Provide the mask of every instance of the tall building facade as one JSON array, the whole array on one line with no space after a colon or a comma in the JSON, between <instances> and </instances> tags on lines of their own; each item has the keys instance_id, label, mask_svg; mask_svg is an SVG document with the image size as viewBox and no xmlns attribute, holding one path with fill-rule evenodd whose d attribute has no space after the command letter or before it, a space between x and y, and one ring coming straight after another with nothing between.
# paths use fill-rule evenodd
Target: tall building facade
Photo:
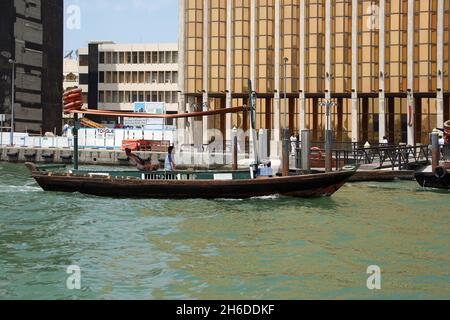
<instances>
[{"instance_id":1,"label":"tall building facade","mask_svg":"<svg viewBox=\"0 0 450 320\"><path fill-rule=\"evenodd\" d=\"M0 114L6 114L7 118L6 127L11 121L11 105L13 64L9 63L10 59L15 61L14 75L15 80L14 131L35 133L61 131L63 66L63 0L1 0L0 5L0 96Z\"/></svg>"},{"instance_id":2,"label":"tall building facade","mask_svg":"<svg viewBox=\"0 0 450 320\"><path fill-rule=\"evenodd\" d=\"M334 0L179 0L180 20L180 113L194 106L213 109L247 105L249 78L257 97L257 128L272 129L272 139L280 140L280 128L284 127L284 113L287 113L287 125L294 134L304 129L313 130L315 140L323 139L326 122L325 109L320 102L331 101L337 104L332 108L331 125L337 141L378 142L385 136L393 143L428 143L428 133L449 119L450 97L449 42L450 0ZM248 114L204 119L203 128L219 128L225 133L234 126L247 129Z\"/></svg>"},{"instance_id":3,"label":"tall building facade","mask_svg":"<svg viewBox=\"0 0 450 320\"><path fill-rule=\"evenodd\" d=\"M168 114L178 113L178 75L178 44L116 44L112 42L91 42L88 48L79 48L79 85L83 90L83 98L86 105L93 109L116 111L134 111L134 102L164 102ZM96 119L100 121L109 119Z\"/></svg>"}]
</instances>

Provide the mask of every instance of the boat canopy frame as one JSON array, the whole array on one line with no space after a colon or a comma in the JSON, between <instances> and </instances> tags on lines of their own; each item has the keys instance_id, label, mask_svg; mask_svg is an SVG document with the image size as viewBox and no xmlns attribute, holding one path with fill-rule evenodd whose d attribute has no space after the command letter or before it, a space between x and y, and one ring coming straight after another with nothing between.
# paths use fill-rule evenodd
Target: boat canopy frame
<instances>
[{"instance_id":1,"label":"boat canopy frame","mask_svg":"<svg viewBox=\"0 0 450 320\"><path fill-rule=\"evenodd\" d=\"M81 128L79 115L92 115L108 117L121 117L134 118L157 119L180 119L202 117L232 113L236 113L249 111L253 114L254 110L253 101L251 107L245 106L214 110L200 112L184 113L168 115L142 113L122 112L118 112L102 110L85 109L77 110L73 110L69 111L74 115L74 127L73 131L74 139L74 170L79 170L79 137L78 132ZM252 129L254 132L254 116L251 116L251 123Z\"/></svg>"}]
</instances>

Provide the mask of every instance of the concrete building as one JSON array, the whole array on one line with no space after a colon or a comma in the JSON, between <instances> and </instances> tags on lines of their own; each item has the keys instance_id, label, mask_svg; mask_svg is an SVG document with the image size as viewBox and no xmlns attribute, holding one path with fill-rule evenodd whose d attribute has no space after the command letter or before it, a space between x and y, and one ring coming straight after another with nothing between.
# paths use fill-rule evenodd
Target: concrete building
<instances>
[{"instance_id":1,"label":"concrete building","mask_svg":"<svg viewBox=\"0 0 450 320\"><path fill-rule=\"evenodd\" d=\"M15 87L14 128L16 132L28 132L33 133L61 131L62 97L63 67L62 59L63 55L63 0L1 0L0 5L0 56L0 114L6 114L7 118L6 127L11 120L11 111L12 75L13 65L8 62L9 59L15 60Z\"/></svg>"},{"instance_id":2,"label":"concrete building","mask_svg":"<svg viewBox=\"0 0 450 320\"><path fill-rule=\"evenodd\" d=\"M75 87L79 87L79 73L78 60L72 59L64 59L63 70L63 90L66 91L66 90L71 89Z\"/></svg>"},{"instance_id":3,"label":"concrete building","mask_svg":"<svg viewBox=\"0 0 450 320\"><path fill-rule=\"evenodd\" d=\"M110 42L99 41L90 43L88 48L79 49L79 85L83 89L84 101L92 109L119 111L134 111L133 102L164 102L168 113L174 114L178 112L178 44L135 44L127 45Z\"/></svg>"},{"instance_id":4,"label":"concrete building","mask_svg":"<svg viewBox=\"0 0 450 320\"><path fill-rule=\"evenodd\" d=\"M63 88L64 92L67 90L69 90L79 86L79 71L78 60L70 58L66 58L65 60L64 58L63 71ZM67 114L63 113L63 119L71 119L73 118L73 114ZM64 121L67 122L67 120Z\"/></svg>"},{"instance_id":5,"label":"concrete building","mask_svg":"<svg viewBox=\"0 0 450 320\"><path fill-rule=\"evenodd\" d=\"M386 135L391 143L404 142L410 144L428 142L428 134L434 127L442 127L444 120L449 118L450 98L449 41L450 1L438 0L421 1L417 0L335 0L179 0L180 17L180 86L179 113L194 105L209 109L226 108L247 104L248 91L247 80L252 80L257 96L257 128L272 129L272 138L280 141L280 130L284 125L283 113L287 111L289 128L293 133L305 129L313 129L315 141L322 140L326 122L325 109L319 105L322 100L329 100L338 103L332 110L331 125L337 141L380 142ZM234 125L247 130L248 114L203 119L203 129L216 128L227 134ZM283 100L285 91L287 95L286 109Z\"/></svg>"}]
</instances>

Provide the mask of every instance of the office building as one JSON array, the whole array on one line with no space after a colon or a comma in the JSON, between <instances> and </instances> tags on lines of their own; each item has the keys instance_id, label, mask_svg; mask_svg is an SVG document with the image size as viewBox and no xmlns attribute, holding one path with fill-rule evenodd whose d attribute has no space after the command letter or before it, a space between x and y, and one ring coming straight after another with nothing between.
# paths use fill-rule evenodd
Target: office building
<instances>
[{"instance_id":1,"label":"office building","mask_svg":"<svg viewBox=\"0 0 450 320\"><path fill-rule=\"evenodd\" d=\"M134 102L161 102L165 103L166 112L170 114L178 113L178 44L135 44L127 45L104 41L90 42L88 48L79 49L79 86L83 89L84 103L93 109L116 111L134 111ZM115 119L99 119L103 121Z\"/></svg>"},{"instance_id":2,"label":"office building","mask_svg":"<svg viewBox=\"0 0 450 320\"><path fill-rule=\"evenodd\" d=\"M388 1L346 0L179 0L180 18L180 113L194 105L209 109L225 108L246 105L248 101L248 78L252 81L257 97L257 128L271 129L273 139L280 140L280 128L284 127L284 113L287 112L287 125L293 134L305 129L313 130L315 140L323 139L326 122L325 109L320 103L327 100L337 104L332 107L331 126L337 141L380 142L385 135L391 143L427 143L429 132L449 118L450 87L449 50L450 0L394 0ZM248 114L203 119L203 129L216 128L225 133L234 126L248 129Z\"/></svg>"},{"instance_id":3,"label":"office building","mask_svg":"<svg viewBox=\"0 0 450 320\"><path fill-rule=\"evenodd\" d=\"M16 132L22 132L37 133L61 131L63 67L63 0L1 0L0 5L0 96L0 114L6 114L6 126L10 125L11 113L12 78L13 64L8 60L14 60L15 95L14 114L14 128Z\"/></svg>"}]
</instances>

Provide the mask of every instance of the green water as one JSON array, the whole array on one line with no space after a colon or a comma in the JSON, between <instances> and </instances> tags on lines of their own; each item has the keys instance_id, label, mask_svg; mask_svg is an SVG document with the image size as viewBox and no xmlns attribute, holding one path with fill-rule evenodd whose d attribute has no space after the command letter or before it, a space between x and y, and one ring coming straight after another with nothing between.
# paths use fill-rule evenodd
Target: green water
<instances>
[{"instance_id":1,"label":"green water","mask_svg":"<svg viewBox=\"0 0 450 320\"><path fill-rule=\"evenodd\" d=\"M0 163L0 299L434 299L450 299L450 192L431 192L422 190L413 182L352 184L346 186L332 198L308 200L275 197L238 201L197 201L119 200L74 194L44 193L29 177L23 166ZM382 269L382 290L367 290L367 267L376 264ZM78 265L81 269L81 290L69 290L66 286L68 265Z\"/></svg>"}]
</instances>

